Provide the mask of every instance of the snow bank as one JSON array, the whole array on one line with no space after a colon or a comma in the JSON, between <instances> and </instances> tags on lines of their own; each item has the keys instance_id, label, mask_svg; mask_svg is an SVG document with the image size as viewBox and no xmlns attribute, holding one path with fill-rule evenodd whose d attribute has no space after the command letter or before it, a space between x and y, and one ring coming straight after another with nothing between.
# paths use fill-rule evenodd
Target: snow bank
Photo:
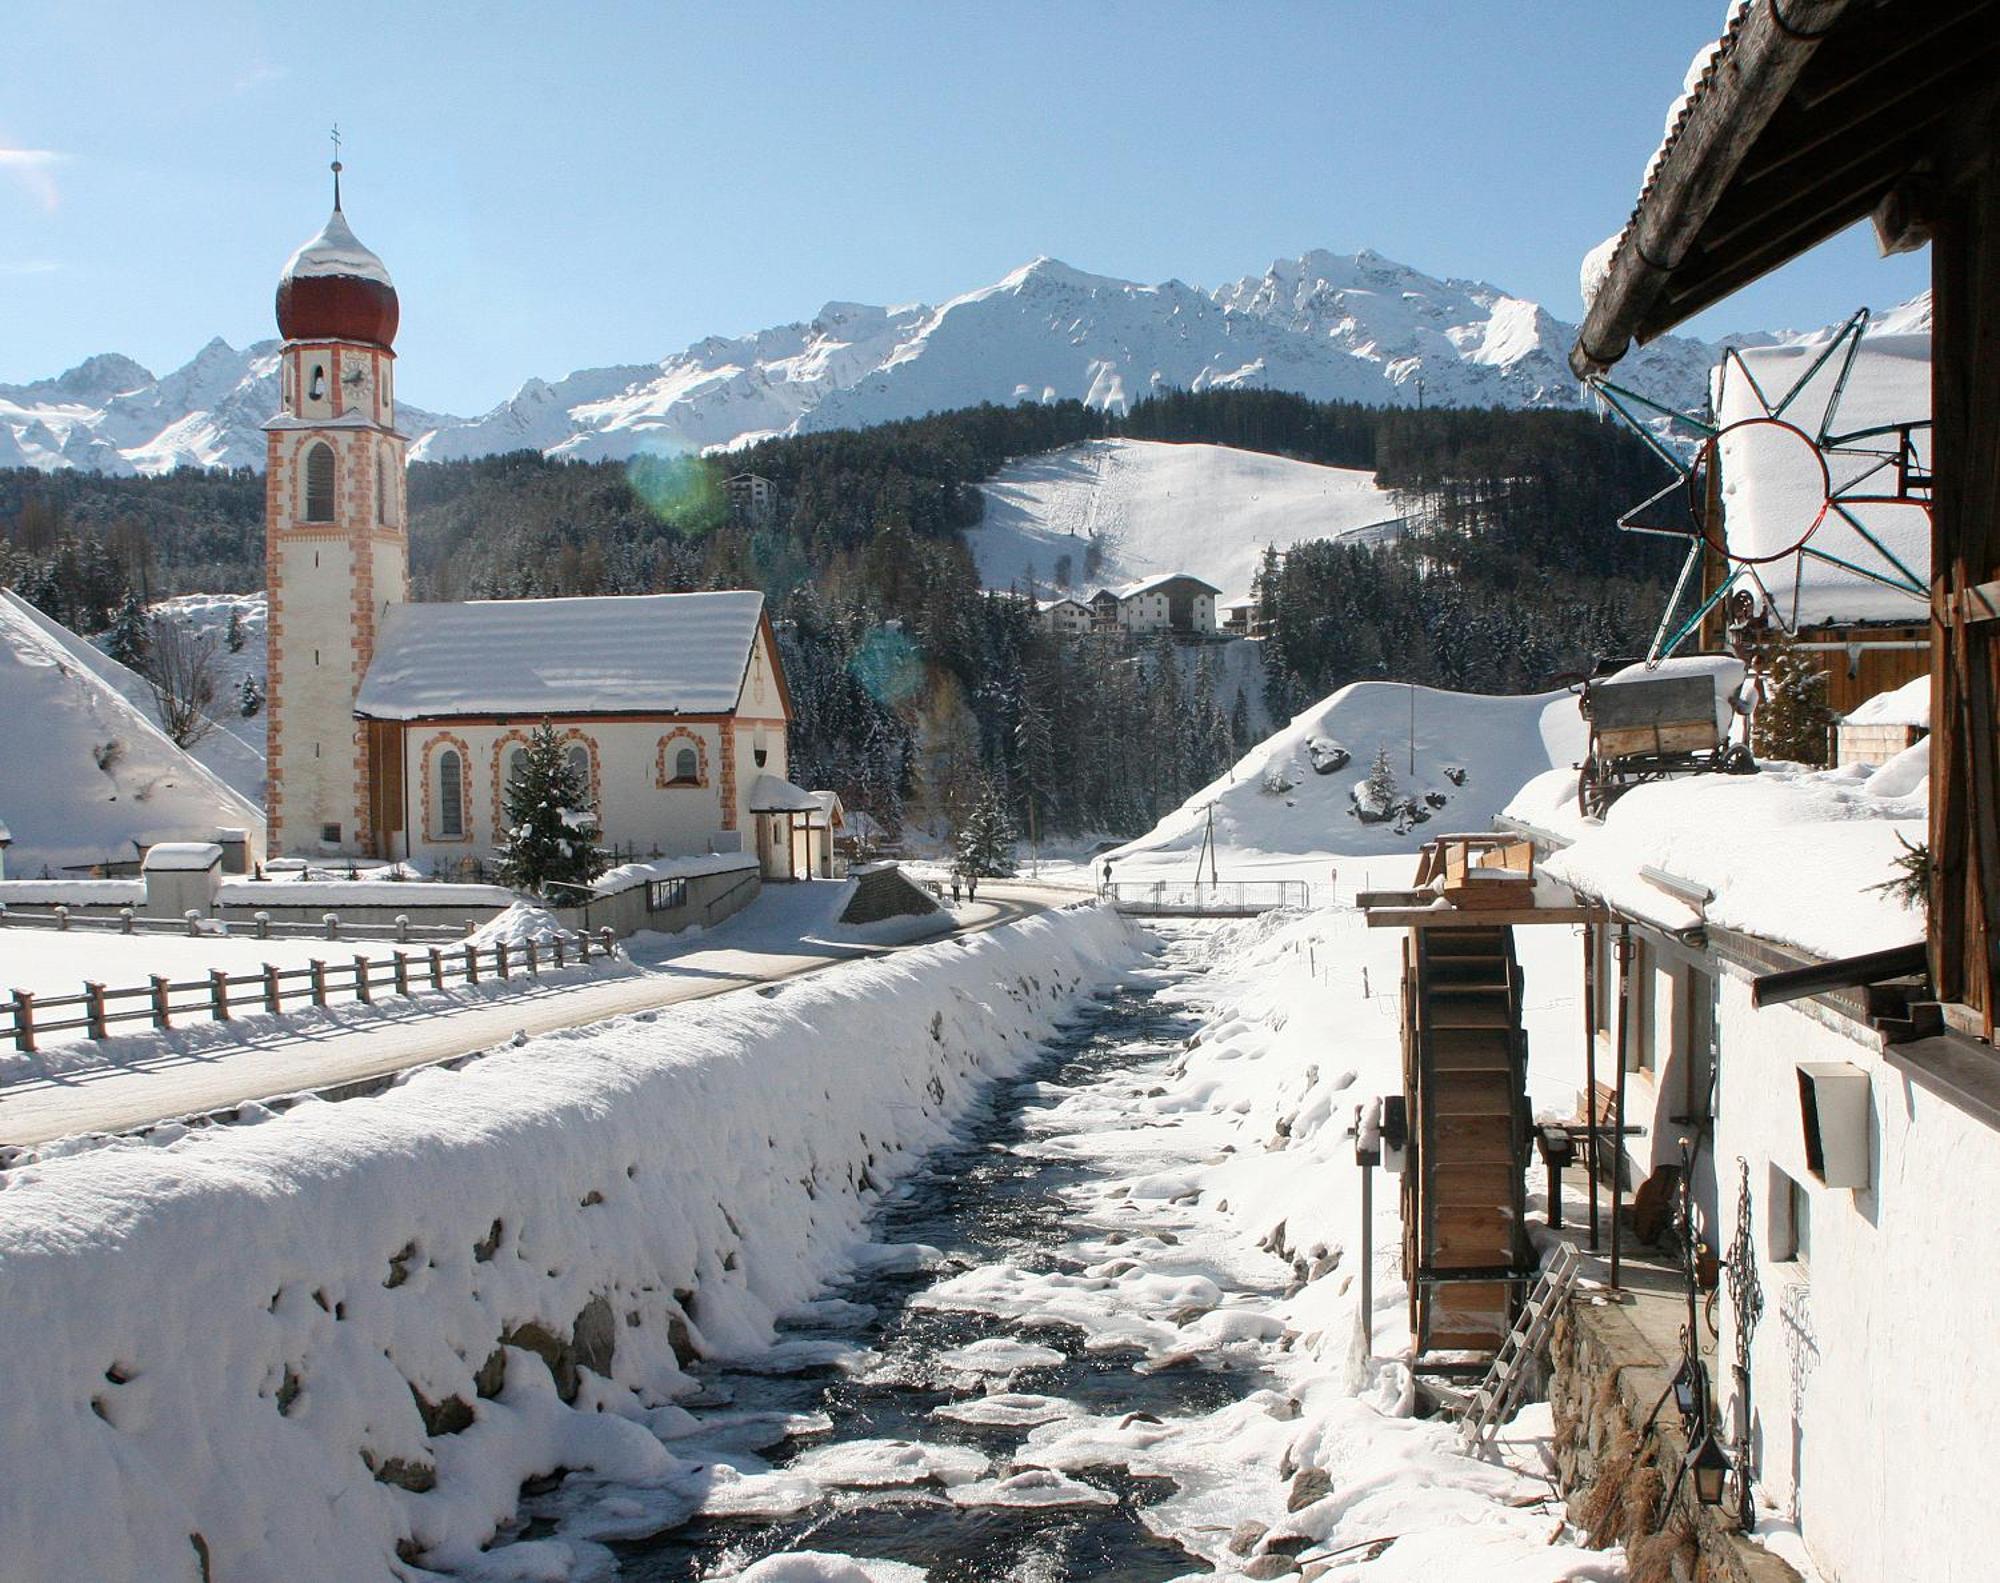
<instances>
[{"instance_id":1,"label":"snow bank","mask_svg":"<svg viewBox=\"0 0 2000 1583\"><path fill-rule=\"evenodd\" d=\"M376 1098L306 1103L258 1125L202 1129L160 1146L130 1140L11 1171L0 1194L0 1314L12 1384L0 1409L0 1443L27 1449L0 1488L0 1576L129 1579L208 1575L352 1581L399 1575L398 1553L450 1569L484 1568L478 1549L513 1512L521 1479L562 1466L643 1484L689 1473L650 1428L691 1385L678 1364L691 1354L750 1355L771 1342L773 1320L840 1270L879 1191L939 1141L985 1083L1020 1066L1078 990L1128 961L1133 935L1115 915L1089 909L1044 916L973 937L833 970L787 987L529 1041L452 1071L428 1068Z\"/></svg>"},{"instance_id":2,"label":"snow bank","mask_svg":"<svg viewBox=\"0 0 2000 1583\"><path fill-rule=\"evenodd\" d=\"M1896 876L1895 859L1928 837L1928 739L1879 767L1852 765L1822 771L1770 760L1751 776L1700 775L1635 787L1615 800L1601 825L1584 819L1577 808L1575 772L1554 770L1528 783L1505 814L1569 844L1542 865L1543 872L1630 915L1672 930L1690 929L1706 921L1824 957L1840 957L1903 945L1923 936L1923 917L1873 888ZM1649 867L1714 898L1700 909L1645 878Z\"/></svg>"},{"instance_id":3,"label":"snow bank","mask_svg":"<svg viewBox=\"0 0 2000 1583\"><path fill-rule=\"evenodd\" d=\"M647 862L626 864L609 870L599 877L594 886L595 894L601 897L613 895L659 879L704 877L722 873L757 869L760 865L752 853L717 853L668 858Z\"/></svg>"}]
</instances>

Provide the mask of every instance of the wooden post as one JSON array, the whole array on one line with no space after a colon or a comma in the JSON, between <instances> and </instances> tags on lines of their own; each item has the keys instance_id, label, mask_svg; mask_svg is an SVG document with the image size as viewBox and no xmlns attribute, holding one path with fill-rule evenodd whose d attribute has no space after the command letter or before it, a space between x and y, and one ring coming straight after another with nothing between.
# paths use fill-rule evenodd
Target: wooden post
<instances>
[{"instance_id":1,"label":"wooden post","mask_svg":"<svg viewBox=\"0 0 2000 1583\"><path fill-rule=\"evenodd\" d=\"M1585 1087L1584 1114L1587 1129L1586 1144L1586 1169L1589 1199L1589 1251L1596 1253L1599 1247L1599 1191L1600 1187L1598 1111L1596 1095L1597 1017L1595 968L1597 964L1597 925L1586 921L1583 931L1584 958Z\"/></svg>"},{"instance_id":2,"label":"wooden post","mask_svg":"<svg viewBox=\"0 0 2000 1583\"><path fill-rule=\"evenodd\" d=\"M36 1048L33 1020L33 994L16 988L12 997L12 1006L15 1022L14 1034L17 1051L32 1053Z\"/></svg>"},{"instance_id":3,"label":"wooden post","mask_svg":"<svg viewBox=\"0 0 2000 1583\"><path fill-rule=\"evenodd\" d=\"M464 976L468 985L476 985L478 981L478 949L474 946L468 943L464 948Z\"/></svg>"},{"instance_id":4,"label":"wooden post","mask_svg":"<svg viewBox=\"0 0 2000 1583\"><path fill-rule=\"evenodd\" d=\"M87 1035L94 1040L102 1040L109 1037L105 1011L105 987L102 983L87 981L84 986L86 1002Z\"/></svg>"},{"instance_id":5,"label":"wooden post","mask_svg":"<svg viewBox=\"0 0 2000 1583\"><path fill-rule=\"evenodd\" d=\"M358 954L353 957L354 990L356 998L361 1004L372 1004L372 992L370 982L370 962L366 956Z\"/></svg>"},{"instance_id":6,"label":"wooden post","mask_svg":"<svg viewBox=\"0 0 2000 1583\"><path fill-rule=\"evenodd\" d=\"M411 993L408 972L408 957L399 951L394 954L394 991L401 997L408 998Z\"/></svg>"},{"instance_id":7,"label":"wooden post","mask_svg":"<svg viewBox=\"0 0 2000 1583\"><path fill-rule=\"evenodd\" d=\"M1622 1235L1621 1223L1625 1112L1631 991L1630 968L1634 953L1629 924L1621 924L1615 950L1619 973L1615 1054L1617 1067L1612 1125L1609 1286L1613 1291L1620 1290Z\"/></svg>"},{"instance_id":8,"label":"wooden post","mask_svg":"<svg viewBox=\"0 0 2000 1583\"><path fill-rule=\"evenodd\" d=\"M265 1009L272 1014L279 1014L282 1009L282 993L279 971L274 964L266 962L262 966Z\"/></svg>"},{"instance_id":9,"label":"wooden post","mask_svg":"<svg viewBox=\"0 0 2000 1583\"><path fill-rule=\"evenodd\" d=\"M309 967L312 1005L323 1007L327 1004L325 965L322 959L310 959Z\"/></svg>"},{"instance_id":10,"label":"wooden post","mask_svg":"<svg viewBox=\"0 0 2000 1583\"><path fill-rule=\"evenodd\" d=\"M525 949L527 969L531 977L539 977L538 944L532 937L526 942Z\"/></svg>"},{"instance_id":11,"label":"wooden post","mask_svg":"<svg viewBox=\"0 0 2000 1583\"><path fill-rule=\"evenodd\" d=\"M224 1023L232 1019L228 993L228 976L224 969L211 969L209 975L211 1013L214 1020Z\"/></svg>"},{"instance_id":12,"label":"wooden post","mask_svg":"<svg viewBox=\"0 0 2000 1583\"><path fill-rule=\"evenodd\" d=\"M429 972L431 987L435 990L442 991L445 986L442 949L433 945L428 950Z\"/></svg>"},{"instance_id":13,"label":"wooden post","mask_svg":"<svg viewBox=\"0 0 2000 1583\"><path fill-rule=\"evenodd\" d=\"M565 936L559 932L554 937L553 944L554 966L558 971L565 966Z\"/></svg>"},{"instance_id":14,"label":"wooden post","mask_svg":"<svg viewBox=\"0 0 2000 1583\"><path fill-rule=\"evenodd\" d=\"M157 974L149 977L154 1028L163 1030L171 1027L169 988L169 979Z\"/></svg>"},{"instance_id":15,"label":"wooden post","mask_svg":"<svg viewBox=\"0 0 2000 1583\"><path fill-rule=\"evenodd\" d=\"M608 925L599 930L600 955L608 959L613 953L615 937L614 932Z\"/></svg>"},{"instance_id":16,"label":"wooden post","mask_svg":"<svg viewBox=\"0 0 2000 1583\"><path fill-rule=\"evenodd\" d=\"M494 950L496 969L499 978L505 980L510 977L508 944L503 940L496 943Z\"/></svg>"}]
</instances>

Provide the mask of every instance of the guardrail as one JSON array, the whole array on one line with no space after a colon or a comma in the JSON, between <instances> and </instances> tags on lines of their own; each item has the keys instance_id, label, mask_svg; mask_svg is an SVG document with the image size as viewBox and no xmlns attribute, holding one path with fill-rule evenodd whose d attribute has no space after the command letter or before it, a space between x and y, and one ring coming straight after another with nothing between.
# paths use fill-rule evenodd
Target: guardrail
<instances>
[{"instance_id":1,"label":"guardrail","mask_svg":"<svg viewBox=\"0 0 2000 1583\"><path fill-rule=\"evenodd\" d=\"M407 914L398 914L389 924L343 921L335 910L326 912L315 922L273 920L267 911L258 910L245 919L223 919L191 909L178 918L140 916L129 905L110 915L74 912L62 903L43 909L10 908L0 903L0 927L49 928L60 932L93 930L126 934L161 934L271 938L314 938L394 941L398 943L457 940L474 931L476 925L413 924Z\"/></svg>"},{"instance_id":2,"label":"guardrail","mask_svg":"<svg viewBox=\"0 0 2000 1583\"><path fill-rule=\"evenodd\" d=\"M1257 880L1253 881L1115 881L1105 887L1103 893L1120 912L1144 915L1206 916L1244 916L1282 908L1304 908L1310 905L1311 886L1303 880Z\"/></svg>"},{"instance_id":3,"label":"guardrail","mask_svg":"<svg viewBox=\"0 0 2000 1583\"><path fill-rule=\"evenodd\" d=\"M17 988L0 1005L0 1040L11 1040L16 1050L33 1054L42 1035L83 1029L88 1040L108 1039L112 1025L141 1020L162 1031L174 1027L176 1017L228 1022L242 1010L282 1014L288 1001L326 1007L331 992L346 991L357 1003L373 1004L377 989L407 998L429 991L443 991L454 981L476 986L484 975L507 981L518 965L530 978L615 954L613 931L604 928L597 935L561 933L516 945L432 947L422 956L398 951L386 960L359 955L339 964L313 959L305 967L282 970L266 962L258 972L235 975L214 968L204 978L178 982L153 974L146 985L115 988L86 981L80 994L43 997ZM79 1012L51 1018L50 1011Z\"/></svg>"}]
</instances>

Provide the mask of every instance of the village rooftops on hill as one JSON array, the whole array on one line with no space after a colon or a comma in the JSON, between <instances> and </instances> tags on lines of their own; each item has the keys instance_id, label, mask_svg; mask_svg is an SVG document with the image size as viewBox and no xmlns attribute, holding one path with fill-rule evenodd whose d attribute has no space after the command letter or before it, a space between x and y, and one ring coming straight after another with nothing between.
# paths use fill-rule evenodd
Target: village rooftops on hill
<instances>
[{"instance_id":1,"label":"village rooftops on hill","mask_svg":"<svg viewBox=\"0 0 2000 1583\"><path fill-rule=\"evenodd\" d=\"M354 707L364 719L399 720L494 715L513 717L724 714L735 710L764 613L763 596L753 590L700 593L391 605L372 660Z\"/></svg>"}]
</instances>

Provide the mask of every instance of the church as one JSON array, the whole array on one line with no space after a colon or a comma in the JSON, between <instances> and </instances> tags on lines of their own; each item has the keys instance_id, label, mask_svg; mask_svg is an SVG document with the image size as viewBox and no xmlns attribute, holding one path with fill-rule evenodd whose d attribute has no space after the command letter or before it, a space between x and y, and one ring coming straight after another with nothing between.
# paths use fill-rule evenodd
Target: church
<instances>
[{"instance_id":1,"label":"church","mask_svg":"<svg viewBox=\"0 0 2000 1583\"><path fill-rule=\"evenodd\" d=\"M752 591L444 603L411 602L405 476L408 437L396 429L394 344L401 307L384 263L358 240L342 212L336 160L333 211L323 230L293 253L277 285L282 410L267 422L268 848L273 855L421 860L445 872L496 856L504 823L504 790L532 731L550 721L590 786L603 846L638 856L756 851L765 878L799 878L821 866L812 796L785 781L792 705L762 594Z\"/></svg>"}]
</instances>

